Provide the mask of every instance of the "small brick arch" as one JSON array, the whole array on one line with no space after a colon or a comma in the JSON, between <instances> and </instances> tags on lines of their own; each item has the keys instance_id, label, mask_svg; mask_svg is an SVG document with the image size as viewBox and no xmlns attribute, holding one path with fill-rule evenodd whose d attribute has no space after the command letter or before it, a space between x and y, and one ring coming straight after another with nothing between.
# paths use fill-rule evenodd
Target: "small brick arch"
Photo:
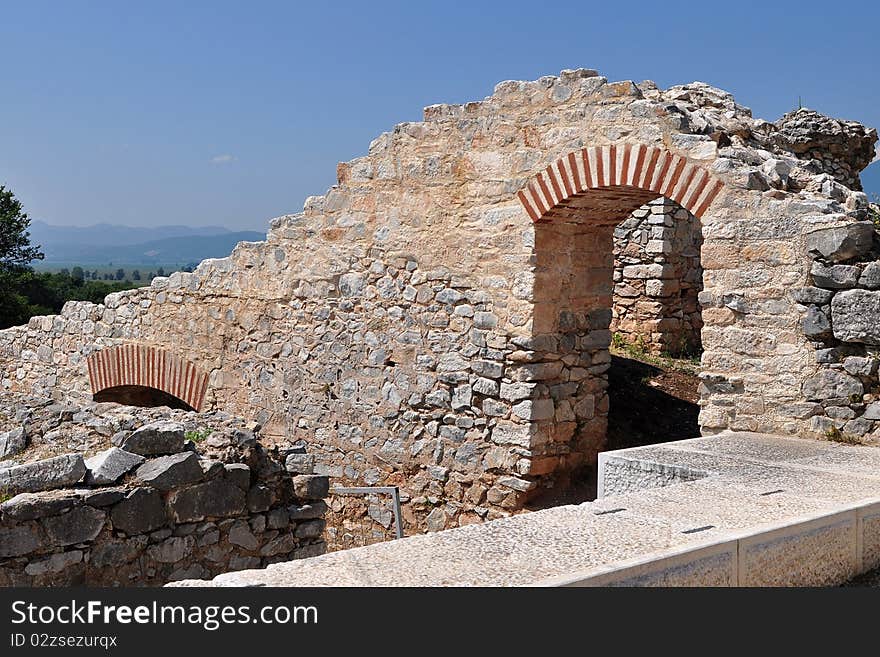
<instances>
[{"instance_id":1,"label":"small brick arch","mask_svg":"<svg viewBox=\"0 0 880 657\"><path fill-rule=\"evenodd\" d=\"M201 409L207 389L208 374L191 362L177 356L161 348L131 344L127 344L103 349L90 355L87 359L88 372L93 395L111 388L127 386L137 386L163 391L181 400L197 411Z\"/></svg>"},{"instance_id":2,"label":"small brick arch","mask_svg":"<svg viewBox=\"0 0 880 657\"><path fill-rule=\"evenodd\" d=\"M678 203L698 217L702 216L722 188L722 183L711 175L705 167L664 149L640 144L625 143L591 147L572 152L560 158L530 179L525 188L518 192L518 198L534 223L553 219L553 210L592 189L622 187L634 188L669 198Z\"/></svg>"}]
</instances>

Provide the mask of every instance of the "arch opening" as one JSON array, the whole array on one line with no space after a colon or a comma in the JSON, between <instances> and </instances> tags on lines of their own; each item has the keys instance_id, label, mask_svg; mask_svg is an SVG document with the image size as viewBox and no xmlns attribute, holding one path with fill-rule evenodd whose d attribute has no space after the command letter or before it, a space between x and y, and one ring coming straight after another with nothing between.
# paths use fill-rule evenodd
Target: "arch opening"
<instances>
[{"instance_id":1,"label":"arch opening","mask_svg":"<svg viewBox=\"0 0 880 657\"><path fill-rule=\"evenodd\" d=\"M141 345L127 344L112 347L95 352L87 358L87 363L92 394L97 401L114 401L141 406L152 406L182 404L188 409L200 411L204 402L208 383L208 375L193 363L160 348Z\"/></svg>"},{"instance_id":2,"label":"arch opening","mask_svg":"<svg viewBox=\"0 0 880 657\"><path fill-rule=\"evenodd\" d=\"M93 394L93 400L97 402L113 402L130 406L145 407L165 407L190 411L196 410L184 401L164 391L146 386L128 385L107 388Z\"/></svg>"},{"instance_id":3,"label":"arch opening","mask_svg":"<svg viewBox=\"0 0 880 657\"><path fill-rule=\"evenodd\" d=\"M702 284L700 253L702 238L697 210L705 211L721 187L702 167L664 151L642 146L587 148L563 158L537 176L519 196L535 223L535 266L533 339L544 367L532 393L535 407L554 410L532 420L533 458L552 474L544 479L545 491L537 493L528 508L583 501L595 497L596 464L599 451L699 436L697 378L702 320L698 297ZM690 375L673 374L679 385L671 394L656 383L658 375L665 375L655 359L662 354L693 359Z\"/></svg>"}]
</instances>

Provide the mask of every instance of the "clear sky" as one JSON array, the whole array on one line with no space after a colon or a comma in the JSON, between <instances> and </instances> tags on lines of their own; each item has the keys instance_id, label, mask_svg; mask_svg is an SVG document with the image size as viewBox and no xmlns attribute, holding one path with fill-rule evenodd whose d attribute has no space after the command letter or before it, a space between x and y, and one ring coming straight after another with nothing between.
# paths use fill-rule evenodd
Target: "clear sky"
<instances>
[{"instance_id":1,"label":"clear sky","mask_svg":"<svg viewBox=\"0 0 880 657\"><path fill-rule=\"evenodd\" d=\"M12 188L32 218L68 226L98 223L222 225L240 229L264 229L269 218L300 210L306 196L323 193L335 180L336 163L367 153L369 141L398 122L419 120L424 105L482 99L503 79L532 79L568 68L594 68L611 79L653 80L662 86L701 80L731 91L758 116L772 120L802 103L829 114L880 126L880 3L876 0L817 2L810 0L697 2L479 1L247 2L131 2L2 0L0 48L0 183Z\"/></svg>"}]
</instances>

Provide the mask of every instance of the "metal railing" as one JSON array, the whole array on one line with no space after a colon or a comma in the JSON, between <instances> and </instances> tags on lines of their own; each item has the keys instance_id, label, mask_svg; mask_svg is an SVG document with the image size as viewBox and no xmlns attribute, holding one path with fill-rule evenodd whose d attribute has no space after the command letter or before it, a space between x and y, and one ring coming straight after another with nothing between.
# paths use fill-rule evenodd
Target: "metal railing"
<instances>
[{"instance_id":1,"label":"metal railing","mask_svg":"<svg viewBox=\"0 0 880 657\"><path fill-rule=\"evenodd\" d=\"M362 495L381 494L390 495L392 499L392 510L394 519L396 538L404 538L400 500L400 495L398 487L394 486L376 486L374 487L335 487L331 489L331 493L346 495Z\"/></svg>"}]
</instances>

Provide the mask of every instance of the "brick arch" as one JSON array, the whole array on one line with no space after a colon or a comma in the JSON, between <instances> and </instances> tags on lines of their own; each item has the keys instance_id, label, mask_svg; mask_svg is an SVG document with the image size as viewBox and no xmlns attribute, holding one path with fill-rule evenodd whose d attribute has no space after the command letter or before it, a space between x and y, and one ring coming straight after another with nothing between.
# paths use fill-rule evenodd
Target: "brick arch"
<instances>
[{"instance_id":1,"label":"brick arch","mask_svg":"<svg viewBox=\"0 0 880 657\"><path fill-rule=\"evenodd\" d=\"M208 374L191 362L177 356L162 348L131 344L127 344L103 349L92 354L87 359L87 363L92 393L96 394L107 389L125 386L137 386L163 391L181 400L197 411L201 409L207 389Z\"/></svg>"},{"instance_id":2,"label":"brick arch","mask_svg":"<svg viewBox=\"0 0 880 657\"><path fill-rule=\"evenodd\" d=\"M629 188L656 196L664 196L678 203L699 218L703 215L722 188L722 184L702 165L658 147L627 143L591 147L572 152L560 158L530 179L525 188L518 192L518 198L534 223L551 220L559 209L564 208L567 203L593 189Z\"/></svg>"}]
</instances>

